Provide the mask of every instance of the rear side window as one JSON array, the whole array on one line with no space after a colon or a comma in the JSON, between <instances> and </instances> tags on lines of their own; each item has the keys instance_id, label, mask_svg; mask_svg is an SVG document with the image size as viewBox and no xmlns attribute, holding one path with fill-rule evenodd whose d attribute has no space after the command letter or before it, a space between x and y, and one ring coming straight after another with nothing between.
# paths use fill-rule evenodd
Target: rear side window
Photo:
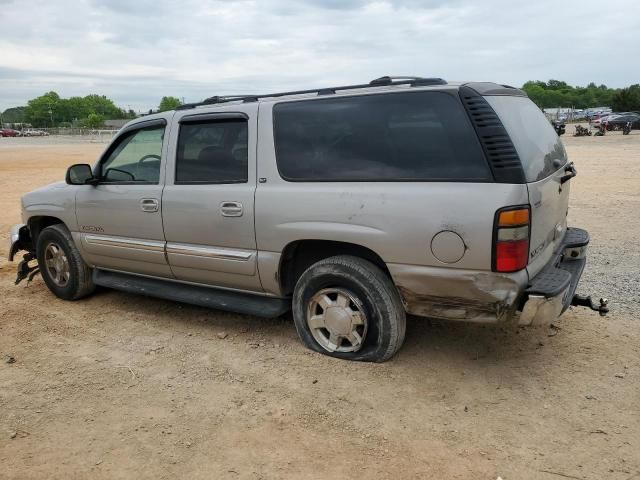
<instances>
[{"instance_id":1,"label":"rear side window","mask_svg":"<svg viewBox=\"0 0 640 480\"><path fill-rule=\"evenodd\" d=\"M516 149L521 160L527 182L533 182L544 179L567 163L567 156L562 142L550 123L538 107L529 99L525 97L505 96L488 96L484 97L500 118Z\"/></svg>"},{"instance_id":2,"label":"rear side window","mask_svg":"<svg viewBox=\"0 0 640 480\"><path fill-rule=\"evenodd\" d=\"M183 123L180 127L176 163L176 184L194 184L246 183L248 179L248 143L247 136L248 132L247 121L243 119L232 119L221 121L207 121Z\"/></svg>"},{"instance_id":3,"label":"rear side window","mask_svg":"<svg viewBox=\"0 0 640 480\"><path fill-rule=\"evenodd\" d=\"M491 174L474 131L462 106L457 98L441 92L412 92L281 103L274 106L274 130L278 168L282 177L291 181L490 181Z\"/></svg>"}]
</instances>

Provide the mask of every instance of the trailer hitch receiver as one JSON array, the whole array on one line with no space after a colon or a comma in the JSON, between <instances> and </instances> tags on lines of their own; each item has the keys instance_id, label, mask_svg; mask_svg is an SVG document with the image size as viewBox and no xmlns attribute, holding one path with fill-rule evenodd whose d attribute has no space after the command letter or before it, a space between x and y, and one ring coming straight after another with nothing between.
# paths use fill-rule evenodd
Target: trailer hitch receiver
<instances>
[{"instance_id":1,"label":"trailer hitch receiver","mask_svg":"<svg viewBox=\"0 0 640 480\"><path fill-rule=\"evenodd\" d=\"M605 316L609 311L608 304L608 300L601 297L597 306L590 296L586 296L575 294L572 299L571 305L578 306L583 306L599 312L600 316Z\"/></svg>"}]
</instances>

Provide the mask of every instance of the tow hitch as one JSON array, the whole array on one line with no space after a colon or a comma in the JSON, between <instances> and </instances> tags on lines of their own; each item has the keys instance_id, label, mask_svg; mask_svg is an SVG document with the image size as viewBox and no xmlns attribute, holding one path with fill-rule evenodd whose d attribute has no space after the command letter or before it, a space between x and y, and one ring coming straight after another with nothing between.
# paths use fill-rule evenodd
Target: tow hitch
<instances>
[{"instance_id":1,"label":"tow hitch","mask_svg":"<svg viewBox=\"0 0 640 480\"><path fill-rule=\"evenodd\" d=\"M39 265L30 266L29 262L36 259L36 256L30 252L23 255L23 260L19 264L17 268L17 276L15 281L15 285L17 285L26 278L29 284L35 276L40 272Z\"/></svg>"},{"instance_id":2,"label":"tow hitch","mask_svg":"<svg viewBox=\"0 0 640 480\"><path fill-rule=\"evenodd\" d=\"M571 305L578 306L583 306L599 312L600 316L605 316L609 311L608 304L608 300L604 298L600 298L599 305L596 305L590 296L586 296L575 294L571 302Z\"/></svg>"}]
</instances>

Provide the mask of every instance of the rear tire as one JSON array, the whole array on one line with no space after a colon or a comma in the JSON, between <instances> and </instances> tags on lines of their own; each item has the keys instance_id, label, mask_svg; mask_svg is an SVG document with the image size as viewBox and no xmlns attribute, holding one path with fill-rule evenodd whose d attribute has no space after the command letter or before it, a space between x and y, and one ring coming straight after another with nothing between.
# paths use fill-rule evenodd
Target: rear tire
<instances>
[{"instance_id":1,"label":"rear tire","mask_svg":"<svg viewBox=\"0 0 640 480\"><path fill-rule=\"evenodd\" d=\"M402 346L406 330L406 314L398 292L392 281L379 267L368 261L357 257L342 255L321 260L310 267L301 275L294 289L292 305L294 320L298 334L307 347L317 352L337 358L360 361L383 362L392 357Z\"/></svg>"},{"instance_id":2,"label":"rear tire","mask_svg":"<svg viewBox=\"0 0 640 480\"><path fill-rule=\"evenodd\" d=\"M56 224L43 229L37 239L36 252L39 266L42 277L48 287L57 297L67 300L77 300L90 294L96 289L92 279L92 271L83 260L67 228L61 224Z\"/></svg>"}]
</instances>

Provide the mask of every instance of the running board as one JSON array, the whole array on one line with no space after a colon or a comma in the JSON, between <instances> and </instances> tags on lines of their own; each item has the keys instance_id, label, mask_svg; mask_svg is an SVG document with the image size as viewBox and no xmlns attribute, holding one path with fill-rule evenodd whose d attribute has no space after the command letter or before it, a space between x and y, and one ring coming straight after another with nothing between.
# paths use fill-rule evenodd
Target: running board
<instances>
[{"instance_id":1,"label":"running board","mask_svg":"<svg viewBox=\"0 0 640 480\"><path fill-rule=\"evenodd\" d=\"M211 308L268 318L276 318L291 309L290 300L280 298L268 297L188 284L167 280L158 279L95 269L93 273L93 280L96 285L131 293L154 297Z\"/></svg>"}]
</instances>

